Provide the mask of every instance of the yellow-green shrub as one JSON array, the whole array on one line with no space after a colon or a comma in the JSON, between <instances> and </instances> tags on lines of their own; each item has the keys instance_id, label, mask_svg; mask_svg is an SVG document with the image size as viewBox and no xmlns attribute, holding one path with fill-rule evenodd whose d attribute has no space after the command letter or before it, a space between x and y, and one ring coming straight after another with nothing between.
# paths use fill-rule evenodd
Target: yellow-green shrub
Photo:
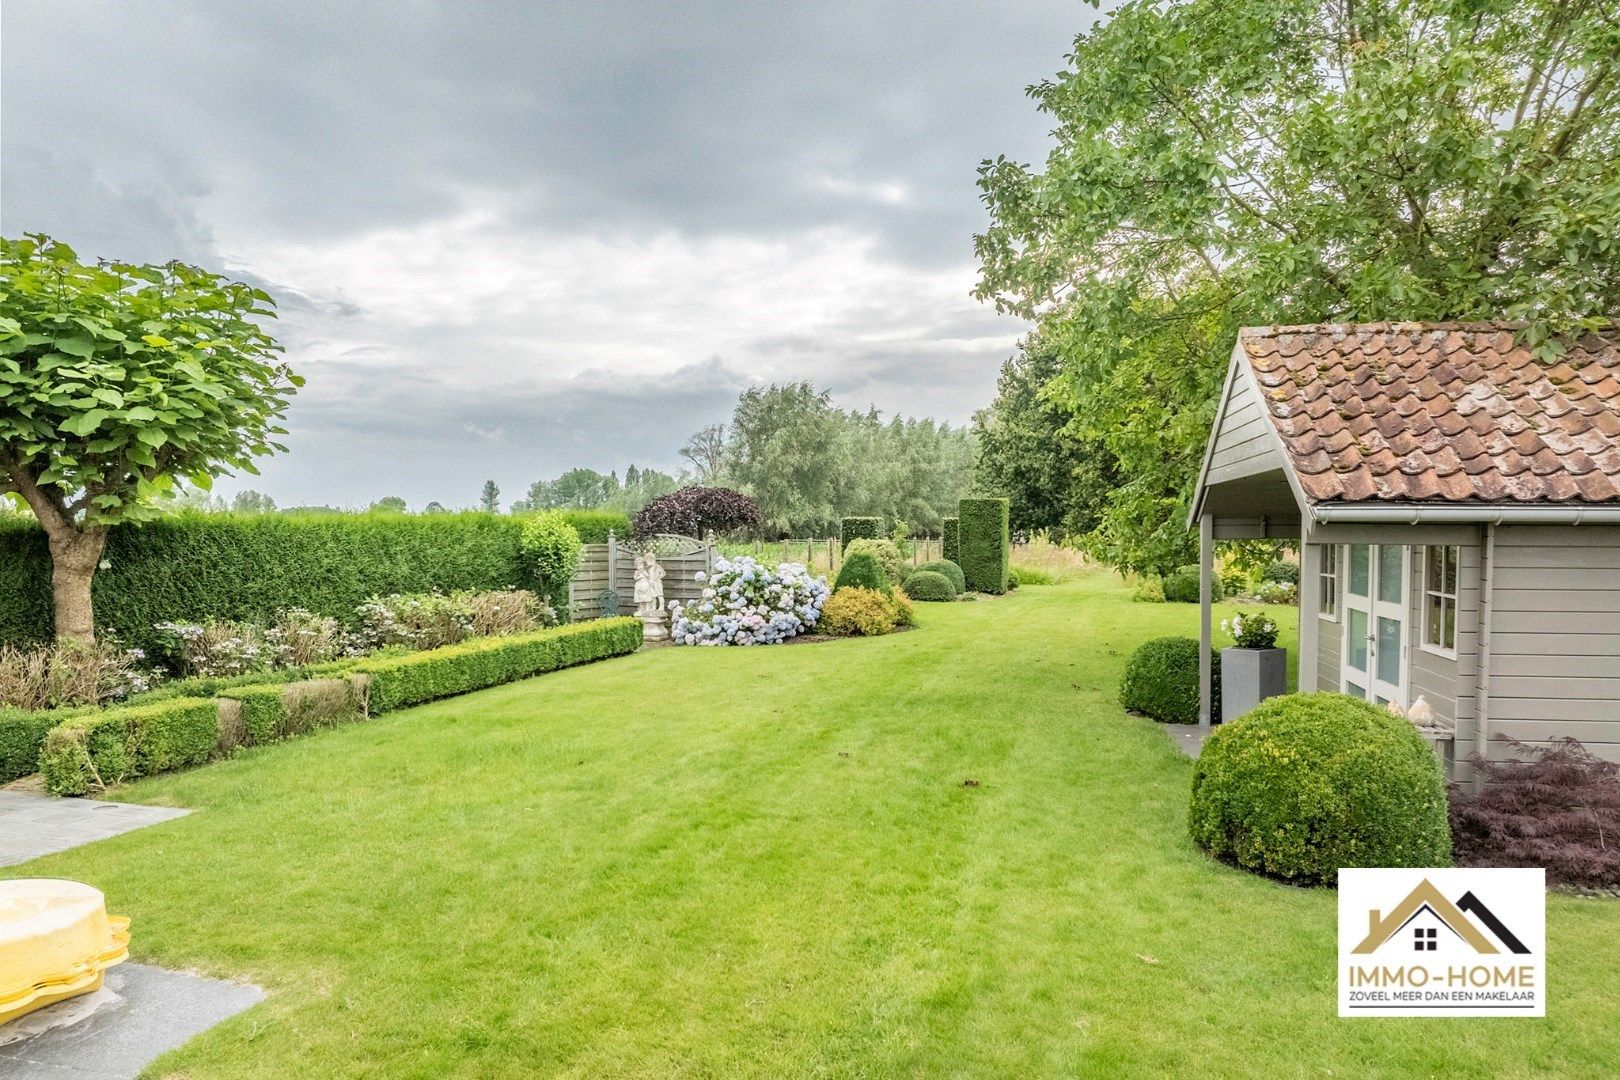
<instances>
[{"instance_id":1,"label":"yellow-green shrub","mask_svg":"<svg viewBox=\"0 0 1620 1080\"><path fill-rule=\"evenodd\" d=\"M835 590L825 603L818 626L820 632L842 636L876 636L891 633L901 624L903 603L906 623L910 621L910 604L898 590L891 592L859 586L846 586Z\"/></svg>"}]
</instances>

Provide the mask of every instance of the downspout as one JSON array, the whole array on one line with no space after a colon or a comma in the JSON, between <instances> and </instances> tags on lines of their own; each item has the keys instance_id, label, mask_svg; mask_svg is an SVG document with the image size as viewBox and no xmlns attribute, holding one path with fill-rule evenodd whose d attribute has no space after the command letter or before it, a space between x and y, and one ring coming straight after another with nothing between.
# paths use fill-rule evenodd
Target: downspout
<instances>
[{"instance_id":1,"label":"downspout","mask_svg":"<svg viewBox=\"0 0 1620 1080\"><path fill-rule=\"evenodd\" d=\"M1496 524L1492 522L1485 525L1482 552L1479 626L1476 669L1474 747L1474 755L1484 760L1488 754L1489 683L1491 666L1491 632L1494 601L1494 547ZM1476 795L1483 787L1483 777L1476 767L1472 772L1471 785Z\"/></svg>"}]
</instances>

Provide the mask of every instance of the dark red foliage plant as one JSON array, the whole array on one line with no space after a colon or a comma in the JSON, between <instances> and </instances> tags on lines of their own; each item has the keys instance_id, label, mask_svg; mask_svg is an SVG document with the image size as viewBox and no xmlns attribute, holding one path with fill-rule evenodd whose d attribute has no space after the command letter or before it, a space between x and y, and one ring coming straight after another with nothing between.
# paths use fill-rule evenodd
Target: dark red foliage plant
<instances>
[{"instance_id":1,"label":"dark red foliage plant","mask_svg":"<svg viewBox=\"0 0 1620 1080\"><path fill-rule=\"evenodd\" d=\"M1549 884L1598 889L1620 889L1620 765L1597 758L1574 739L1561 738L1542 748L1508 740L1520 759L1489 763L1474 755L1472 766L1484 776L1483 789L1477 794L1453 784L1450 796L1450 822L1457 865L1487 867L1545 867Z\"/></svg>"},{"instance_id":2,"label":"dark red foliage plant","mask_svg":"<svg viewBox=\"0 0 1620 1080\"><path fill-rule=\"evenodd\" d=\"M635 516L632 523L634 535L643 538L657 534L675 534L702 538L709 531L722 534L757 528L761 520L760 508L750 497L729 488L691 486L649 501Z\"/></svg>"}]
</instances>

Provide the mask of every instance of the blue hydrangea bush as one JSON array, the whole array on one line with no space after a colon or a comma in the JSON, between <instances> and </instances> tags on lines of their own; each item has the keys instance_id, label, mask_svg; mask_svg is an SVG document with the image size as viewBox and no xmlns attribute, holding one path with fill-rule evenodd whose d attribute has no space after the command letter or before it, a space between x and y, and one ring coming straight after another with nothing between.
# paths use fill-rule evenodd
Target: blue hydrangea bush
<instances>
[{"instance_id":1,"label":"blue hydrangea bush","mask_svg":"<svg viewBox=\"0 0 1620 1080\"><path fill-rule=\"evenodd\" d=\"M825 577L815 576L801 563L783 562L771 567L747 556L716 558L712 577L700 571L694 576L704 586L701 598L683 605L678 601L671 603L673 641L686 645L739 645L778 644L814 628L830 591Z\"/></svg>"}]
</instances>

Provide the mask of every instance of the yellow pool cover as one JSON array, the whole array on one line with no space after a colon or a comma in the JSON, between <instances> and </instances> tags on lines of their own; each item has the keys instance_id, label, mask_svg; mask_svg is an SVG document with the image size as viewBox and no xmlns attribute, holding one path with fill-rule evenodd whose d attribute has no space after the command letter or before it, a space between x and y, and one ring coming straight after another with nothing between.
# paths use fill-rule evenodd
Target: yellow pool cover
<instances>
[{"instance_id":1,"label":"yellow pool cover","mask_svg":"<svg viewBox=\"0 0 1620 1080\"><path fill-rule=\"evenodd\" d=\"M103 893L89 885L67 880L27 879L0 882L0 1025L51 1003L99 989L106 968L128 959L128 918L107 915Z\"/></svg>"}]
</instances>

